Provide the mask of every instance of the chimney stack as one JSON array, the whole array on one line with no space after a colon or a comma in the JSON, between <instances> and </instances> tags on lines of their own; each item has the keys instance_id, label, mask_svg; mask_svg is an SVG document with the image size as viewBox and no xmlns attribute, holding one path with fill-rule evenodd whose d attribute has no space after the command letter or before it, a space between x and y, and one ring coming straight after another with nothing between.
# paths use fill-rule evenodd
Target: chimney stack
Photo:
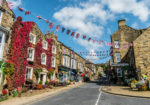
<instances>
[{"instance_id":1,"label":"chimney stack","mask_svg":"<svg viewBox=\"0 0 150 105\"><path fill-rule=\"evenodd\" d=\"M126 20L124 19L120 20L118 22L118 27L123 26L127 25L126 24Z\"/></svg>"}]
</instances>

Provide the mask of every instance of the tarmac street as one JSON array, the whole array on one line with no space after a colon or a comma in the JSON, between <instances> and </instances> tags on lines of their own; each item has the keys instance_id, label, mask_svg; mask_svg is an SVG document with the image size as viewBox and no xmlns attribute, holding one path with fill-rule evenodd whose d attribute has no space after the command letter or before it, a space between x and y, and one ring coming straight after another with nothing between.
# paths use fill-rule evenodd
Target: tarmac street
<instances>
[{"instance_id":1,"label":"tarmac street","mask_svg":"<svg viewBox=\"0 0 150 105\"><path fill-rule=\"evenodd\" d=\"M48 97L42 100L38 101L38 100L30 104L31 105L150 105L150 100L148 99L139 98L133 97L127 97L115 95L109 94L102 91L101 90L102 85L107 82L103 79L102 80L88 83L72 89L61 93L52 97Z\"/></svg>"}]
</instances>

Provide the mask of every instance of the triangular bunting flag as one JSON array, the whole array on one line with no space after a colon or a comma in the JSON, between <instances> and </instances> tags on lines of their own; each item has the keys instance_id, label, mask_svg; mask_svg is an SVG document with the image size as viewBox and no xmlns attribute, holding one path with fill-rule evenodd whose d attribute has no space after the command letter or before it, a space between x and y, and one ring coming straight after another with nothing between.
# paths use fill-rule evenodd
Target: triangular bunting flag
<instances>
[{"instance_id":1,"label":"triangular bunting flag","mask_svg":"<svg viewBox=\"0 0 150 105\"><path fill-rule=\"evenodd\" d=\"M71 36L74 36L75 32L73 32L72 31Z\"/></svg>"},{"instance_id":2,"label":"triangular bunting flag","mask_svg":"<svg viewBox=\"0 0 150 105\"><path fill-rule=\"evenodd\" d=\"M64 26L62 29L62 32L66 31L65 30Z\"/></svg>"},{"instance_id":3,"label":"triangular bunting flag","mask_svg":"<svg viewBox=\"0 0 150 105\"><path fill-rule=\"evenodd\" d=\"M95 43L95 39L93 39L93 43Z\"/></svg>"},{"instance_id":4,"label":"triangular bunting flag","mask_svg":"<svg viewBox=\"0 0 150 105\"><path fill-rule=\"evenodd\" d=\"M50 23L49 26L50 29L52 29L54 24L52 23Z\"/></svg>"},{"instance_id":5,"label":"triangular bunting flag","mask_svg":"<svg viewBox=\"0 0 150 105\"><path fill-rule=\"evenodd\" d=\"M67 35L72 31L68 30L67 30Z\"/></svg>"},{"instance_id":6,"label":"triangular bunting flag","mask_svg":"<svg viewBox=\"0 0 150 105\"><path fill-rule=\"evenodd\" d=\"M76 38L79 38L80 34L78 33L76 36Z\"/></svg>"},{"instance_id":7,"label":"triangular bunting flag","mask_svg":"<svg viewBox=\"0 0 150 105\"><path fill-rule=\"evenodd\" d=\"M22 13L23 9L24 8L19 7L18 8Z\"/></svg>"},{"instance_id":8,"label":"triangular bunting flag","mask_svg":"<svg viewBox=\"0 0 150 105\"><path fill-rule=\"evenodd\" d=\"M58 32L60 26L58 24L56 27L56 31Z\"/></svg>"},{"instance_id":9,"label":"triangular bunting flag","mask_svg":"<svg viewBox=\"0 0 150 105\"><path fill-rule=\"evenodd\" d=\"M26 11L25 14L26 15L30 14L31 12L30 11Z\"/></svg>"},{"instance_id":10,"label":"triangular bunting flag","mask_svg":"<svg viewBox=\"0 0 150 105\"><path fill-rule=\"evenodd\" d=\"M43 19L39 16L37 16L38 19Z\"/></svg>"},{"instance_id":11,"label":"triangular bunting flag","mask_svg":"<svg viewBox=\"0 0 150 105\"><path fill-rule=\"evenodd\" d=\"M49 20L45 19L45 22L48 23L49 23Z\"/></svg>"},{"instance_id":12,"label":"triangular bunting flag","mask_svg":"<svg viewBox=\"0 0 150 105\"><path fill-rule=\"evenodd\" d=\"M83 35L83 39L86 39L86 37L87 36Z\"/></svg>"},{"instance_id":13,"label":"triangular bunting flag","mask_svg":"<svg viewBox=\"0 0 150 105\"><path fill-rule=\"evenodd\" d=\"M88 38L88 41L92 40L90 39L92 38Z\"/></svg>"}]
</instances>

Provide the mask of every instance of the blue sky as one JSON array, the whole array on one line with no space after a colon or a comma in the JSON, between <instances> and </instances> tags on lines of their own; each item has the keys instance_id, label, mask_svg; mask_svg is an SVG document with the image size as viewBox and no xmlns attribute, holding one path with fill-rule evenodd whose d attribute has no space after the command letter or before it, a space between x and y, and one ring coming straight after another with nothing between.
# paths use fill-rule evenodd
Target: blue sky
<instances>
[{"instance_id":1,"label":"blue sky","mask_svg":"<svg viewBox=\"0 0 150 105\"><path fill-rule=\"evenodd\" d=\"M16 15L17 16L21 16L23 17L23 21L32 21L36 22L42 31L44 33L48 31L55 31L55 34L57 34L59 40L72 49L77 52L85 52L90 51L94 53L97 51L109 50L109 47L105 45L101 46L97 44L93 44L91 41L90 44L87 40L83 40L83 39L79 37L79 39L74 38L64 33L61 33L61 29L59 32L56 32L54 28L50 30L45 22L41 20L39 20L33 15L32 14L38 15L53 22L55 25L55 27L58 23L62 28L62 26L73 31L86 35L95 39L102 40L108 42L110 42L110 38L111 34L115 32L118 28L118 26L117 21L121 19L126 19L126 24L136 29L145 28L149 27L150 25L149 17L150 13L150 0L6 0L14 3L14 7L12 8ZM89 57L83 56L83 57L88 59L96 63L103 63L109 60L111 58L109 57L105 59L98 59L102 57L90 56ZM24 15L24 13L22 13L15 7L20 6L30 11L31 11L31 15Z\"/></svg>"}]
</instances>

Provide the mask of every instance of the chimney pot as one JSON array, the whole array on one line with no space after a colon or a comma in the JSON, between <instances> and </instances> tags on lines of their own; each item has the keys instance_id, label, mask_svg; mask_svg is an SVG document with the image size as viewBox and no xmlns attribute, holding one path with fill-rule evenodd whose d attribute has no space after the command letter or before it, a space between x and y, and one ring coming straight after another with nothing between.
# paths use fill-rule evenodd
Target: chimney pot
<instances>
[{"instance_id":1,"label":"chimney pot","mask_svg":"<svg viewBox=\"0 0 150 105\"><path fill-rule=\"evenodd\" d=\"M124 19L120 20L118 22L118 27L123 26L127 25L126 24L126 20Z\"/></svg>"}]
</instances>

